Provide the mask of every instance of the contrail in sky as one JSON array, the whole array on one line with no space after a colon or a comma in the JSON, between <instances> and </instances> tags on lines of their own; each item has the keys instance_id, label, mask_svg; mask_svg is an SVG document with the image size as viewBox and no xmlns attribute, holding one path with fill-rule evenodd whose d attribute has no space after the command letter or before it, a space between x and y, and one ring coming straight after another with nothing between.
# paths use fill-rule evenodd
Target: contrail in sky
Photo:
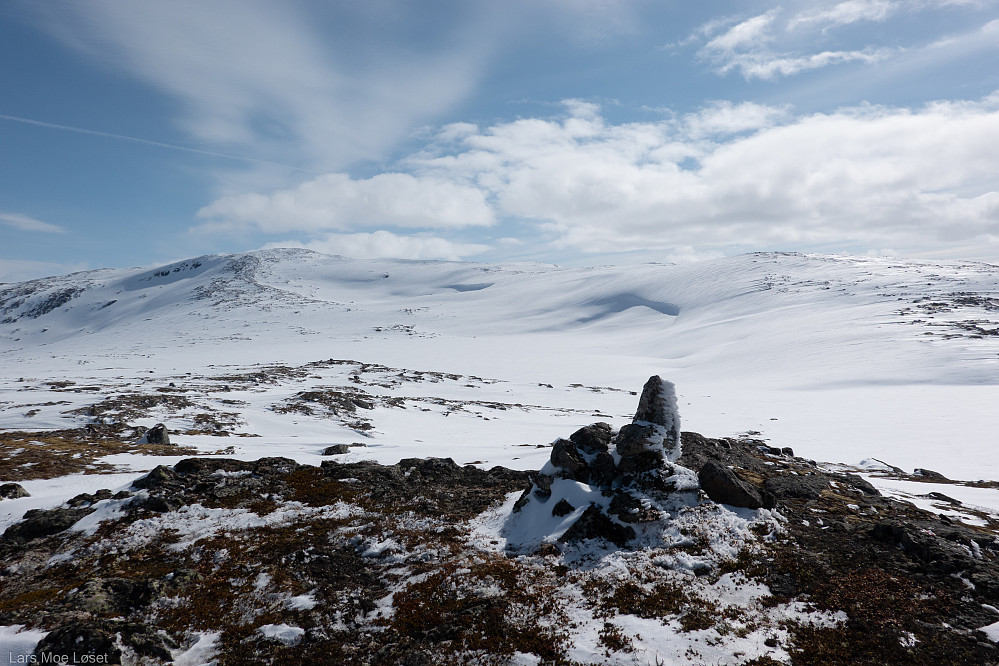
<instances>
[{"instance_id":1,"label":"contrail in sky","mask_svg":"<svg viewBox=\"0 0 999 666\"><path fill-rule=\"evenodd\" d=\"M130 142L150 146L193 153L202 155L282 167L312 173L321 173L309 169L265 160L205 150L112 133L23 118L4 114L0 114L0 119L47 128L54 129Z\"/></svg>"}]
</instances>

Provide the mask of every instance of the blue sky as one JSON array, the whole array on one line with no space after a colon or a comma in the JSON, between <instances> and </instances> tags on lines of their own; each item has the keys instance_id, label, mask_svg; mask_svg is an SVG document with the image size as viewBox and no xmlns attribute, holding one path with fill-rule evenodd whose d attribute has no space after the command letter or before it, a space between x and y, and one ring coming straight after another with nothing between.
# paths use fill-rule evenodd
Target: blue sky
<instances>
[{"instance_id":1,"label":"blue sky","mask_svg":"<svg viewBox=\"0 0 999 666\"><path fill-rule=\"evenodd\" d=\"M643 0L476 0L329 2L87 0L44 3L10 0L0 7L0 282L96 267L146 265L209 253L292 245L356 257L442 258L481 261L536 260L572 264L691 260L748 251L777 250L999 260L999 2L986 0L875 0L699 3Z\"/></svg>"}]
</instances>

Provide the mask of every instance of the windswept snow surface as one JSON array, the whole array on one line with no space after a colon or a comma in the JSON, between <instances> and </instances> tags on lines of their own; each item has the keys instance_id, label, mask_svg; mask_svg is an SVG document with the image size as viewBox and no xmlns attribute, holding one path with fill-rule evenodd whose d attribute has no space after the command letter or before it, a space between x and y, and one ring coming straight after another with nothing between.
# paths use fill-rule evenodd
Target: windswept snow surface
<instances>
[{"instance_id":1,"label":"windswept snow surface","mask_svg":"<svg viewBox=\"0 0 999 666\"><path fill-rule=\"evenodd\" d=\"M488 265L467 263L344 259L301 250L270 250L244 254L202 257L151 269L102 270L0 286L0 429L78 428L93 417L73 412L110 396L165 390L171 382L198 406L185 410L156 409L134 423L165 422L173 432L189 429L200 405L238 414L237 431L258 436L171 435L174 442L212 452L232 446L232 456L283 455L316 465L329 444L363 442L342 459L372 458L390 464L408 456L449 456L463 463L539 469L549 454L541 446L592 421L605 420L618 427L633 416L634 394L653 373L675 383L685 428L716 437L755 430L774 447L792 446L799 456L851 464L874 457L908 470L925 466L957 479L999 479L996 433L999 425L999 267L985 264L783 254L752 254L692 264L566 268L537 264ZM371 409L357 410L371 425L366 431L324 414L275 410L305 391L355 386L376 397ZM142 471L162 461L123 453L108 462ZM326 359L351 359L360 363L304 367ZM254 372L263 373L253 382L225 379ZM298 374L276 373L274 366L302 369Z\"/></svg>"}]
</instances>

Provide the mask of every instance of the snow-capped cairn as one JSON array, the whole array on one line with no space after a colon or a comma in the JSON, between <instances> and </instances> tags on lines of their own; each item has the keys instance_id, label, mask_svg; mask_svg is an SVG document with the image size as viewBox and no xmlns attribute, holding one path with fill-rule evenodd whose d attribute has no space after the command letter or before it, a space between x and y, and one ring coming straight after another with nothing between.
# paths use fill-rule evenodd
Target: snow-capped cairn
<instances>
[{"instance_id":1,"label":"snow-capped cairn","mask_svg":"<svg viewBox=\"0 0 999 666\"><path fill-rule=\"evenodd\" d=\"M601 537L620 546L637 537L636 529L660 521L664 511L676 504L676 493L694 493L692 500L696 502L697 478L691 471L673 464L681 455L680 421L674 384L654 375L645 384L633 422L623 427L615 434L609 424L600 422L587 426L554 443L550 459L516 504L507 529L508 542L514 547L535 545L554 540L565 542Z\"/></svg>"}]
</instances>

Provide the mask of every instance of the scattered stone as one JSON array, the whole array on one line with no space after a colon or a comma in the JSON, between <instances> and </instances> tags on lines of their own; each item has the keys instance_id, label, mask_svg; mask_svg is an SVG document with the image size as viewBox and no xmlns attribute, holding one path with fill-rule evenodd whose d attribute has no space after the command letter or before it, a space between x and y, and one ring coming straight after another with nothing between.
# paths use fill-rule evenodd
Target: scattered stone
<instances>
[{"instance_id":1,"label":"scattered stone","mask_svg":"<svg viewBox=\"0 0 999 666\"><path fill-rule=\"evenodd\" d=\"M97 500L94 494L87 493L81 493L67 501L67 504L72 507L92 506Z\"/></svg>"},{"instance_id":2,"label":"scattered stone","mask_svg":"<svg viewBox=\"0 0 999 666\"><path fill-rule=\"evenodd\" d=\"M163 423L158 423L151 428L145 433L139 443L159 445L171 445L168 431Z\"/></svg>"},{"instance_id":3,"label":"scattered stone","mask_svg":"<svg viewBox=\"0 0 999 666\"><path fill-rule=\"evenodd\" d=\"M870 482L856 474L837 474L830 476L848 485L864 494L877 497L882 495Z\"/></svg>"},{"instance_id":4,"label":"scattered stone","mask_svg":"<svg viewBox=\"0 0 999 666\"><path fill-rule=\"evenodd\" d=\"M30 495L20 484L14 483L6 483L1 485L0 486L0 499L14 499L26 497L30 497Z\"/></svg>"},{"instance_id":5,"label":"scattered stone","mask_svg":"<svg viewBox=\"0 0 999 666\"><path fill-rule=\"evenodd\" d=\"M568 515L576 509L571 504L564 499L561 499L552 509L552 516L562 517Z\"/></svg>"},{"instance_id":6,"label":"scattered stone","mask_svg":"<svg viewBox=\"0 0 999 666\"><path fill-rule=\"evenodd\" d=\"M339 455L346 454L350 452L350 445L346 444L336 444L327 447L323 450L323 456Z\"/></svg>"},{"instance_id":7,"label":"scattered stone","mask_svg":"<svg viewBox=\"0 0 999 666\"><path fill-rule=\"evenodd\" d=\"M913 475L922 477L925 479L942 482L949 482L952 480L940 473L932 470L921 468L916 468Z\"/></svg>"},{"instance_id":8,"label":"scattered stone","mask_svg":"<svg viewBox=\"0 0 999 666\"><path fill-rule=\"evenodd\" d=\"M936 492L931 492L926 494L927 496L934 499L952 504L956 506L962 506L962 502L956 499L942 493Z\"/></svg>"}]
</instances>

